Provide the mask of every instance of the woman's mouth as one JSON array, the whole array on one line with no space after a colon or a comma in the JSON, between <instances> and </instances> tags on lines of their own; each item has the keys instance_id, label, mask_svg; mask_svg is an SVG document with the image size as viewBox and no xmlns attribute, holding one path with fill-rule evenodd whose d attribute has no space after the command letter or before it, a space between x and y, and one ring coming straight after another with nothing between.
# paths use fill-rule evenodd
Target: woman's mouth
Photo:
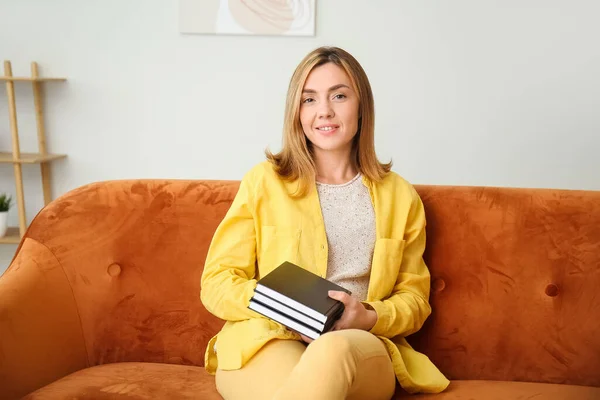
<instances>
[{"instance_id":1,"label":"woman's mouth","mask_svg":"<svg viewBox=\"0 0 600 400\"><path fill-rule=\"evenodd\" d=\"M320 132L324 134L331 134L335 132L340 127L337 125L333 125L330 124L326 125L322 125L315 128Z\"/></svg>"}]
</instances>

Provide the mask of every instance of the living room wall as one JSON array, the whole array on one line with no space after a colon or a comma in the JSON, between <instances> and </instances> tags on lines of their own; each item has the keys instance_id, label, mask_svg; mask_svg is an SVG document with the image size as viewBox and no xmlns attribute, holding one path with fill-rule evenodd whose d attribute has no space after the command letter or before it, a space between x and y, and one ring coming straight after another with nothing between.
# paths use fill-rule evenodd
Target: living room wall
<instances>
[{"instance_id":1,"label":"living room wall","mask_svg":"<svg viewBox=\"0 0 600 400\"><path fill-rule=\"evenodd\" d=\"M265 147L279 148L286 87L294 67L307 52L320 45L335 45L346 48L360 60L372 81L377 109L376 140L381 160L394 159L395 170L415 184L510 186L600 190L600 112L600 47L599 2L592 0L541 0L519 1L463 0L433 2L394 0L317 0L317 34L311 38L183 35L179 33L177 1L141 0L89 2L70 0L0 0L0 58L12 61L14 74L29 75L29 61L39 61L42 76L65 76L69 81L46 86L46 119L49 151L69 154L67 159L53 164L53 193L55 197L89 182L112 179L159 178L192 179L237 179L262 158ZM22 151L35 150L36 139L31 88L22 83L16 88ZM24 175L29 222L43 205L38 168L27 166ZM0 151L11 147L5 94L0 96ZM0 164L0 192L15 193L12 167ZM7 267L17 246L0 245L0 273ZM17 225L17 212L11 211L10 224Z\"/></svg>"}]
</instances>

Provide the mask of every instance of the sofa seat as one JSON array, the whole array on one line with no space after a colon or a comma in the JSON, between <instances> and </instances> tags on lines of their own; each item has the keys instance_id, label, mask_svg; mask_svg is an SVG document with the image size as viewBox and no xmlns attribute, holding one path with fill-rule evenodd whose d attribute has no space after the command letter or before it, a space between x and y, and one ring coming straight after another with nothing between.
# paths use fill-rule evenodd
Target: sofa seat
<instances>
[{"instance_id":1,"label":"sofa seat","mask_svg":"<svg viewBox=\"0 0 600 400\"><path fill-rule=\"evenodd\" d=\"M129 400L142 399L201 399L205 400L222 399L216 392L214 377L208 374L203 367L154 363L125 362L97 366L80 370L39 389L25 397L24 400L85 399L125 399ZM399 389L393 399L434 400L524 400L528 399L553 400L600 400L600 388L569 385L504 381L458 380L452 382L448 389L440 394L428 394L410 395Z\"/></svg>"},{"instance_id":2,"label":"sofa seat","mask_svg":"<svg viewBox=\"0 0 600 400\"><path fill-rule=\"evenodd\" d=\"M573 385L502 381L468 380L453 380L447 390L439 394L410 395L405 393L397 393L394 399L433 400L546 400L596 400L600 399L600 388Z\"/></svg>"},{"instance_id":3,"label":"sofa seat","mask_svg":"<svg viewBox=\"0 0 600 400\"><path fill-rule=\"evenodd\" d=\"M216 390L214 377L208 374L203 367L194 366L140 362L125 362L102 365L88 368L73 373L39 389L23 398L28 400L39 399L50 400L57 399L125 399L129 400L142 399L201 399L206 400L221 399Z\"/></svg>"}]
</instances>

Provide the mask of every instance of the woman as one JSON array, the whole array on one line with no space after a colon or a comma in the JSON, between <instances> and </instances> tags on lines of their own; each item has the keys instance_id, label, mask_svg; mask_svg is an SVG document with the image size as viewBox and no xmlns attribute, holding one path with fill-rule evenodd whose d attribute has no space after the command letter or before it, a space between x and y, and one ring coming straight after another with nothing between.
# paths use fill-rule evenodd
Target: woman
<instances>
[{"instance_id":1,"label":"woman","mask_svg":"<svg viewBox=\"0 0 600 400\"><path fill-rule=\"evenodd\" d=\"M431 311L429 303L430 275L422 257L425 246L425 216L421 200L412 186L377 160L374 147L374 102L368 78L359 63L347 52L339 48L323 47L308 54L296 69L289 85L285 113L283 150L277 154L267 153L267 160L246 173L231 207L215 234L208 253L201 283L201 299L208 311L228 322L207 347L206 369L216 375L217 389L225 399L389 399L394 395L396 379L407 392L442 392L449 383L427 357L413 350L403 337L419 330ZM332 330L312 342L247 308L257 281L285 261L289 261L349 289L353 293L331 292L329 296L345 303L345 311Z\"/></svg>"}]
</instances>

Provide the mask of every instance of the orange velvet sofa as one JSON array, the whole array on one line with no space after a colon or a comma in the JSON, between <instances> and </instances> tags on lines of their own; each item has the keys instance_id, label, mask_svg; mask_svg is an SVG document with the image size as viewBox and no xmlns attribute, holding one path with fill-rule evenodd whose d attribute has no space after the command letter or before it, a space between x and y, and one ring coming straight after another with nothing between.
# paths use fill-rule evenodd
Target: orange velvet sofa
<instances>
[{"instance_id":1,"label":"orange velvet sofa","mask_svg":"<svg viewBox=\"0 0 600 400\"><path fill-rule=\"evenodd\" d=\"M211 236L233 200L239 181L138 180L95 183L71 191L45 207L35 218L19 246L14 259L0 279L0 399L219 399L213 378L204 371L204 352L208 341L224 323L206 312L200 301L200 277ZM428 243L425 257L432 275L431 303L434 311L421 331L407 340L430 358L452 382L444 394L410 396L398 388L396 398L439 399L600 399L600 192L501 188L416 186L425 205L428 222Z\"/></svg>"}]
</instances>

